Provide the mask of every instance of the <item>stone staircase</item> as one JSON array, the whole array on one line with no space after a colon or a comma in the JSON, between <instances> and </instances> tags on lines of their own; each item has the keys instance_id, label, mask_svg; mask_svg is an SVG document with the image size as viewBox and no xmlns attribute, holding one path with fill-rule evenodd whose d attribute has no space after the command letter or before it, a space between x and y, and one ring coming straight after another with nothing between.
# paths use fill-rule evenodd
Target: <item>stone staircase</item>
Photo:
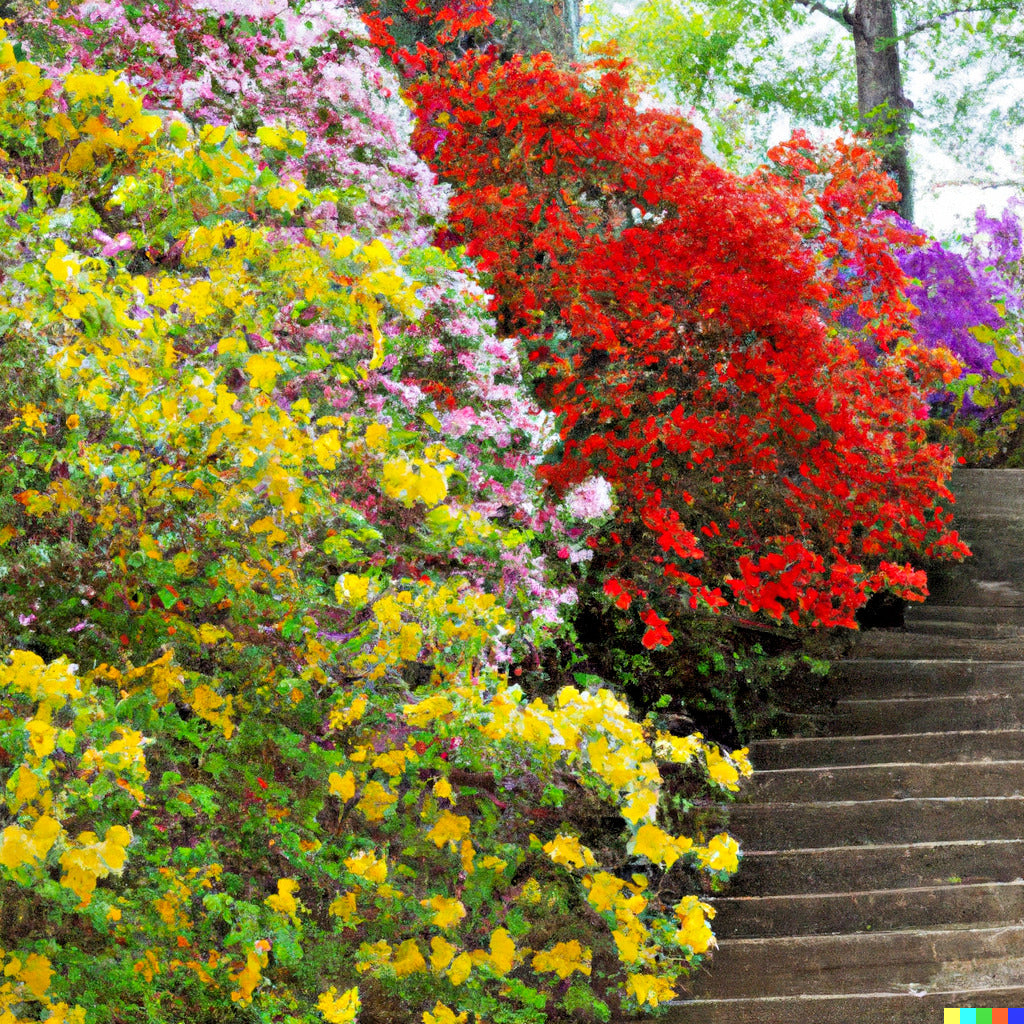
<instances>
[{"instance_id":1,"label":"stone staircase","mask_svg":"<svg viewBox=\"0 0 1024 1024\"><path fill-rule=\"evenodd\" d=\"M957 526L976 554L970 561L930 573L931 599L907 611L906 630L866 631L829 682L838 701L830 736L765 740L750 745L756 774L745 801L732 808L729 828L742 842L746 857L728 893L714 899L719 949L709 966L693 977L692 999L671 1004L666 1020L675 1024L920 1024L942 1020L942 1007L1024 1006L1024 470L968 470L956 474Z\"/></svg>"}]
</instances>

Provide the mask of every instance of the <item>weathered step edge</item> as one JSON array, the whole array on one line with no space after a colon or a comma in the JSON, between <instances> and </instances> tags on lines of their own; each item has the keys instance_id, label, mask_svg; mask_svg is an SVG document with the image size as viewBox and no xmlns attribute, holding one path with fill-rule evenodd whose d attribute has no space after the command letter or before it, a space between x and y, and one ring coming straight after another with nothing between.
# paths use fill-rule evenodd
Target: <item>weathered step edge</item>
<instances>
[{"instance_id":1,"label":"weathered step edge","mask_svg":"<svg viewBox=\"0 0 1024 1024\"><path fill-rule=\"evenodd\" d=\"M992 925L1011 924L1024 920L1024 878L1009 882L981 883L849 892L747 897L715 897L712 901L716 909L716 930L719 938L742 938L859 932L964 925Z\"/></svg>"},{"instance_id":2,"label":"weathered step edge","mask_svg":"<svg viewBox=\"0 0 1024 1024\"><path fill-rule=\"evenodd\" d=\"M745 851L740 871L732 880L723 896L755 896L766 893L780 896L830 892L927 887L948 884L1013 881L1024 873L1024 839L971 840L926 843L882 844L755 852Z\"/></svg>"},{"instance_id":3,"label":"weathered step edge","mask_svg":"<svg viewBox=\"0 0 1024 1024\"><path fill-rule=\"evenodd\" d=\"M1003 761L1018 758L1023 748L1021 731L1016 729L930 732L914 734L884 734L848 737L801 737L761 740L750 742L750 754L755 770L798 767L805 768L835 766L881 764L912 761L921 763L982 760Z\"/></svg>"},{"instance_id":4,"label":"weathered step edge","mask_svg":"<svg viewBox=\"0 0 1024 1024\"><path fill-rule=\"evenodd\" d=\"M854 765L764 770L757 772L749 785L746 799L755 803L813 801L893 799L936 796L984 796L1009 795L1024 792L1024 760L998 761L923 763L919 762L872 765Z\"/></svg>"},{"instance_id":5,"label":"weathered step edge","mask_svg":"<svg viewBox=\"0 0 1024 1024\"><path fill-rule=\"evenodd\" d=\"M973 1007L1024 1006L1024 984L1006 987L946 990L915 995L897 995L885 992L832 995L777 996L752 999L702 1000L667 1004L667 1014L659 1019L665 1024L855 1024L923 1024L940 1019L938 1015L945 1007Z\"/></svg>"},{"instance_id":6,"label":"weathered step edge","mask_svg":"<svg viewBox=\"0 0 1024 1024\"><path fill-rule=\"evenodd\" d=\"M700 971L691 981L694 998L743 998L793 994L846 994L883 991L906 992L909 985L920 985L963 963L963 957L968 950L973 963L1024 956L1024 924L980 929L922 929L821 936L801 936L724 940L712 958L710 970Z\"/></svg>"},{"instance_id":7,"label":"weathered step edge","mask_svg":"<svg viewBox=\"0 0 1024 1024\"><path fill-rule=\"evenodd\" d=\"M869 843L894 843L929 842L960 839L1017 839L1024 830L1024 796L936 797L847 801L753 804L740 802L730 810L730 828L754 849L777 850L820 846L822 837L828 837L832 846L851 846Z\"/></svg>"}]
</instances>

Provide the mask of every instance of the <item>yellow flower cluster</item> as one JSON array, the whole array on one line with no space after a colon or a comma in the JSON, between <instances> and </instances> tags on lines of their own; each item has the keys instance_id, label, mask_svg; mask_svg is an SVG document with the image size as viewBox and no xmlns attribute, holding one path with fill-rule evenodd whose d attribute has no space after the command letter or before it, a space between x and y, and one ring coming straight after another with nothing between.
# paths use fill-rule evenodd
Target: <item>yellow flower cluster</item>
<instances>
[{"instance_id":1,"label":"yellow flower cluster","mask_svg":"<svg viewBox=\"0 0 1024 1024\"><path fill-rule=\"evenodd\" d=\"M0 665L0 689L13 711L23 698L35 704L32 714L14 720L23 730L26 738L24 759L11 768L12 783L3 799L14 822L0 832L0 865L16 878L41 878L52 858L62 867L61 885L76 893L83 907L90 903L98 881L122 871L133 834L124 825L110 825L103 839L88 829L73 836L65 830L64 821L81 813L65 789L53 790L52 781L65 773L56 769L54 757L58 750L62 759L77 754L80 774L94 781L84 794L85 801L111 780L142 802L141 786L148 777L143 750L145 739L139 732L121 729L119 737L98 748L90 742L89 728L105 717L89 676L81 679L64 659L46 664L35 653L14 650L7 665ZM68 721L64 728L55 722Z\"/></svg>"}]
</instances>

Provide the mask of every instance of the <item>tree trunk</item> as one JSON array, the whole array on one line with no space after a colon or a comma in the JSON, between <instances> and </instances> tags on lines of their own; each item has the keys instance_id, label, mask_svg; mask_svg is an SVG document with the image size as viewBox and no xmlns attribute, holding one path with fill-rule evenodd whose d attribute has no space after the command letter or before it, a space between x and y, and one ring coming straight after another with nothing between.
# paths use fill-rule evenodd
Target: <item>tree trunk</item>
<instances>
[{"instance_id":1,"label":"tree trunk","mask_svg":"<svg viewBox=\"0 0 1024 1024\"><path fill-rule=\"evenodd\" d=\"M855 11L847 16L854 37L858 95L858 109L863 127L871 133L874 147L881 157L885 169L897 182L902 198L895 208L908 222L913 220L913 196L911 170L907 149L910 128L907 113L913 106L904 95L898 45L894 42L881 46L879 41L894 40L896 35L895 0L856 0Z\"/></svg>"},{"instance_id":2,"label":"tree trunk","mask_svg":"<svg viewBox=\"0 0 1024 1024\"><path fill-rule=\"evenodd\" d=\"M505 41L509 51L527 54L548 51L565 60L575 60L579 57L580 0L495 0L492 9L498 22L499 34Z\"/></svg>"}]
</instances>

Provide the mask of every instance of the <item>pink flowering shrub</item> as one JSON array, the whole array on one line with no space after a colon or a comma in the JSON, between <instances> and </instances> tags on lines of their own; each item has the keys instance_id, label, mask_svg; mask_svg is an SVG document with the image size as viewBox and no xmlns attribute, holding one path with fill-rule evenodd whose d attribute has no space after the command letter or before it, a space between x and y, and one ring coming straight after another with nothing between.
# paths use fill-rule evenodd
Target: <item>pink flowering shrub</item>
<instances>
[{"instance_id":1,"label":"pink flowering shrub","mask_svg":"<svg viewBox=\"0 0 1024 1024\"><path fill-rule=\"evenodd\" d=\"M134 5L88 0L44 16L46 32L62 46L57 64L116 70L144 92L147 109L178 111L194 124L233 124L247 130L262 125L254 155L277 174L319 186L328 197L292 227L297 237L314 225L365 239L376 238L414 273L430 278L416 293L420 306L414 322L381 314L380 333L388 339L388 357L365 378L324 386L328 404L349 416L360 411L397 430L432 428L452 451L480 515L488 522L510 519L523 543L474 553L471 565L460 565L477 583L491 582L545 632L523 631L522 641L545 643L574 600L577 575L566 560L543 556L536 543L544 535L549 556L566 546L582 552L585 543L578 523L571 538L553 507L545 507L532 472L556 436L549 417L541 414L525 389L514 342L496 339L485 293L474 283L460 255L423 248L446 209L447 191L409 146L410 120L393 74L383 68L352 5L324 0L292 5L256 0L179 0ZM254 343L265 348L313 344L342 359L366 343L364 328L347 337L323 333L323 326L300 310L282 308L280 321ZM383 511L369 499L360 510L372 524ZM450 561L451 553L433 553L434 562Z\"/></svg>"},{"instance_id":2,"label":"pink flowering shrub","mask_svg":"<svg viewBox=\"0 0 1024 1024\"><path fill-rule=\"evenodd\" d=\"M336 223L339 187L306 171L304 130L289 124L195 125L142 100L118 69L45 73L0 32L0 218L0 703L0 925L1 1009L12 1019L94 1024L437 1022L603 1020L671 999L677 977L713 948L712 909L698 894L737 870L738 843L686 818L684 802L667 800L665 766L695 792L724 796L751 770L745 755L641 721L599 680L582 678L547 698L518 686L503 661L539 641L570 599L573 544L531 482L547 423L525 400L513 348L494 339L484 297L457 259L407 237L371 237Z\"/></svg>"}]
</instances>

